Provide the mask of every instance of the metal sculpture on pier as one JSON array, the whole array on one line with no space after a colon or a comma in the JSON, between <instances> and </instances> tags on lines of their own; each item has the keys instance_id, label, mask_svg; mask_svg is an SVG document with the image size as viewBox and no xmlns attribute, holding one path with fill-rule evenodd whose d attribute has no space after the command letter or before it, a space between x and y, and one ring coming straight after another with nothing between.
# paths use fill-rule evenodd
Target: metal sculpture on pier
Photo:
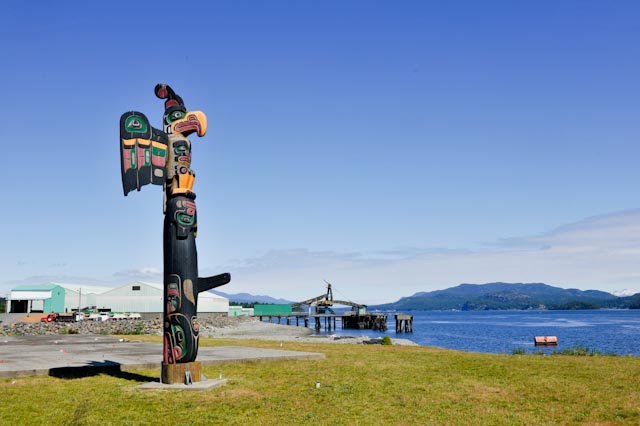
<instances>
[{"instance_id":1,"label":"metal sculpture on pier","mask_svg":"<svg viewBox=\"0 0 640 426\"><path fill-rule=\"evenodd\" d=\"M194 133L200 137L206 135L207 121L205 114L199 111L188 111L182 99L167 84L158 84L155 88L155 96L164 100L163 130L155 129L144 114L133 110L124 114L120 118L120 137L121 169L124 195L135 189L140 190L145 184L164 185L164 209L163 246L164 268L164 353L163 366L195 362L198 350L197 302L199 293L228 283L231 277L228 273L206 278L199 278L195 240L197 232L196 195L193 190L195 174L191 167L191 141L186 137Z\"/></svg>"}]
</instances>

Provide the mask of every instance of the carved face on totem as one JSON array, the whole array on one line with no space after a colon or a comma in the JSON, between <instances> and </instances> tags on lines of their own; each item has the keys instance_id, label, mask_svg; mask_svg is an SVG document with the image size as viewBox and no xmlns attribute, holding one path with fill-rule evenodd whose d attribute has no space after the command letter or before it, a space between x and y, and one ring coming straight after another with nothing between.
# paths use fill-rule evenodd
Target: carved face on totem
<instances>
[{"instance_id":1,"label":"carved face on totem","mask_svg":"<svg viewBox=\"0 0 640 426\"><path fill-rule=\"evenodd\" d=\"M185 106L181 97L177 95L170 87L165 84L158 84L155 88L155 93L158 98L165 99L165 112L163 118L163 125L165 133L170 134L179 134L185 137L195 132L200 137L205 135L207 128L207 119L205 114L200 111L188 111Z\"/></svg>"}]
</instances>

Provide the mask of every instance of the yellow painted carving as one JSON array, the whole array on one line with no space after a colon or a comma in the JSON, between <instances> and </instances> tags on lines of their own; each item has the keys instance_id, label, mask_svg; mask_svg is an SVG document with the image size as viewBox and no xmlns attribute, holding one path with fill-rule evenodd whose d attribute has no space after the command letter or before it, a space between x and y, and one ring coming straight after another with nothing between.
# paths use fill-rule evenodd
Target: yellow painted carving
<instances>
[{"instance_id":1,"label":"yellow painted carving","mask_svg":"<svg viewBox=\"0 0 640 426\"><path fill-rule=\"evenodd\" d=\"M138 144L142 146L146 147L150 146L151 142L150 140L146 139L138 139Z\"/></svg>"},{"instance_id":2,"label":"yellow painted carving","mask_svg":"<svg viewBox=\"0 0 640 426\"><path fill-rule=\"evenodd\" d=\"M122 139L123 145L129 147L131 147L135 145L136 141L135 137L134 139Z\"/></svg>"},{"instance_id":3,"label":"yellow painted carving","mask_svg":"<svg viewBox=\"0 0 640 426\"><path fill-rule=\"evenodd\" d=\"M181 174L177 176L177 177L179 181L179 187L181 188L185 188L192 189L194 184L195 176L192 174Z\"/></svg>"},{"instance_id":4,"label":"yellow painted carving","mask_svg":"<svg viewBox=\"0 0 640 426\"><path fill-rule=\"evenodd\" d=\"M171 193L175 195L178 194L183 194L189 191L192 191L195 179L195 176L191 174L179 174L174 176L171 185Z\"/></svg>"}]
</instances>

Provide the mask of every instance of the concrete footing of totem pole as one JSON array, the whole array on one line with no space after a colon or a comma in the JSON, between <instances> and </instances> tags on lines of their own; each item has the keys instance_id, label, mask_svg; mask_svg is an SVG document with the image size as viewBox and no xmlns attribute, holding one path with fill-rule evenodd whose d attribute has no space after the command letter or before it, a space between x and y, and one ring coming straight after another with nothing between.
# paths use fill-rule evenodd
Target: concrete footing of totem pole
<instances>
[{"instance_id":1,"label":"concrete footing of totem pole","mask_svg":"<svg viewBox=\"0 0 640 426\"><path fill-rule=\"evenodd\" d=\"M161 363L161 382L168 384L179 384L181 383L190 384L201 381L202 371L202 364L198 361L192 361L194 362L178 363Z\"/></svg>"},{"instance_id":2,"label":"concrete footing of totem pole","mask_svg":"<svg viewBox=\"0 0 640 426\"><path fill-rule=\"evenodd\" d=\"M139 388L144 389L156 389L195 391L206 390L221 386L227 383L227 379L208 380L202 373L202 366L200 362L194 360L194 362L175 364L169 364L161 363L161 373L159 381L150 382L140 385Z\"/></svg>"}]
</instances>

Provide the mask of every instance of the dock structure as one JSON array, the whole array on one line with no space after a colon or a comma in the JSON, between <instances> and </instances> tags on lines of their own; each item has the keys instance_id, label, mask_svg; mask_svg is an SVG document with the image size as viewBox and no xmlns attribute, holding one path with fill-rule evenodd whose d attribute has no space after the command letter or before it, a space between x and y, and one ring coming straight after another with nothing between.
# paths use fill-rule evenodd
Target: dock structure
<instances>
[{"instance_id":1,"label":"dock structure","mask_svg":"<svg viewBox=\"0 0 640 426\"><path fill-rule=\"evenodd\" d=\"M274 314L256 315L262 323L266 318L270 324L275 319L277 319L277 324L281 324L282 319L284 318L286 325L293 325L294 320L295 318L295 325L300 327L300 320L305 327L309 327L309 318L308 314L304 313L293 313L289 314Z\"/></svg>"},{"instance_id":2,"label":"dock structure","mask_svg":"<svg viewBox=\"0 0 640 426\"><path fill-rule=\"evenodd\" d=\"M311 317L315 322L315 329L319 331L322 327L322 322L324 319L324 327L326 330L337 329L337 321L340 321L342 329L368 329L380 331L387 331L387 314L373 313L355 314L352 312L347 312L342 314L312 314Z\"/></svg>"},{"instance_id":3,"label":"dock structure","mask_svg":"<svg viewBox=\"0 0 640 426\"><path fill-rule=\"evenodd\" d=\"M256 315L262 323L265 319L270 323L282 324L284 319L285 325L291 325L308 327L312 321L314 326L317 331L323 328L327 330L334 330L340 327L344 329L369 329L383 331L387 331L387 315L379 313L372 314L354 315L350 312L342 314L319 314L297 313L277 315Z\"/></svg>"},{"instance_id":4,"label":"dock structure","mask_svg":"<svg viewBox=\"0 0 640 426\"><path fill-rule=\"evenodd\" d=\"M265 305L255 304L254 309L254 316L259 318L261 322L265 320L271 323L275 321L280 324L284 321L288 325L303 325L308 328L312 324L316 331L323 329L328 331L335 330L339 327L343 329L351 329L387 331L387 323L390 313L382 312L367 312L367 306L349 301L339 300L334 299L331 284L327 282L327 290L325 294L299 302L288 305ZM413 315L395 314L396 333L413 333ZM343 305L352 307L350 311L337 313L333 311L333 305ZM302 307L307 307L303 312Z\"/></svg>"},{"instance_id":5,"label":"dock structure","mask_svg":"<svg viewBox=\"0 0 640 426\"><path fill-rule=\"evenodd\" d=\"M409 333L413 332L413 316L404 314L395 314L396 329L396 333L403 333L401 332Z\"/></svg>"},{"instance_id":6,"label":"dock structure","mask_svg":"<svg viewBox=\"0 0 640 426\"><path fill-rule=\"evenodd\" d=\"M332 284L327 282L327 289L326 293L297 303L292 304L292 308L301 308L303 305L308 307L308 315L309 321L313 320L315 330L321 330L323 321L326 330L336 329L339 320L343 329L370 329L383 331L387 331L387 315L378 313L367 313L366 309L366 305L343 300L337 300L333 298ZM342 305L351 307L351 311L340 313L336 313L332 310L334 305Z\"/></svg>"},{"instance_id":7,"label":"dock structure","mask_svg":"<svg viewBox=\"0 0 640 426\"><path fill-rule=\"evenodd\" d=\"M366 313L362 315L349 313L349 315L343 315L343 328L356 329L369 329L381 331L387 331L387 315L382 313Z\"/></svg>"}]
</instances>

